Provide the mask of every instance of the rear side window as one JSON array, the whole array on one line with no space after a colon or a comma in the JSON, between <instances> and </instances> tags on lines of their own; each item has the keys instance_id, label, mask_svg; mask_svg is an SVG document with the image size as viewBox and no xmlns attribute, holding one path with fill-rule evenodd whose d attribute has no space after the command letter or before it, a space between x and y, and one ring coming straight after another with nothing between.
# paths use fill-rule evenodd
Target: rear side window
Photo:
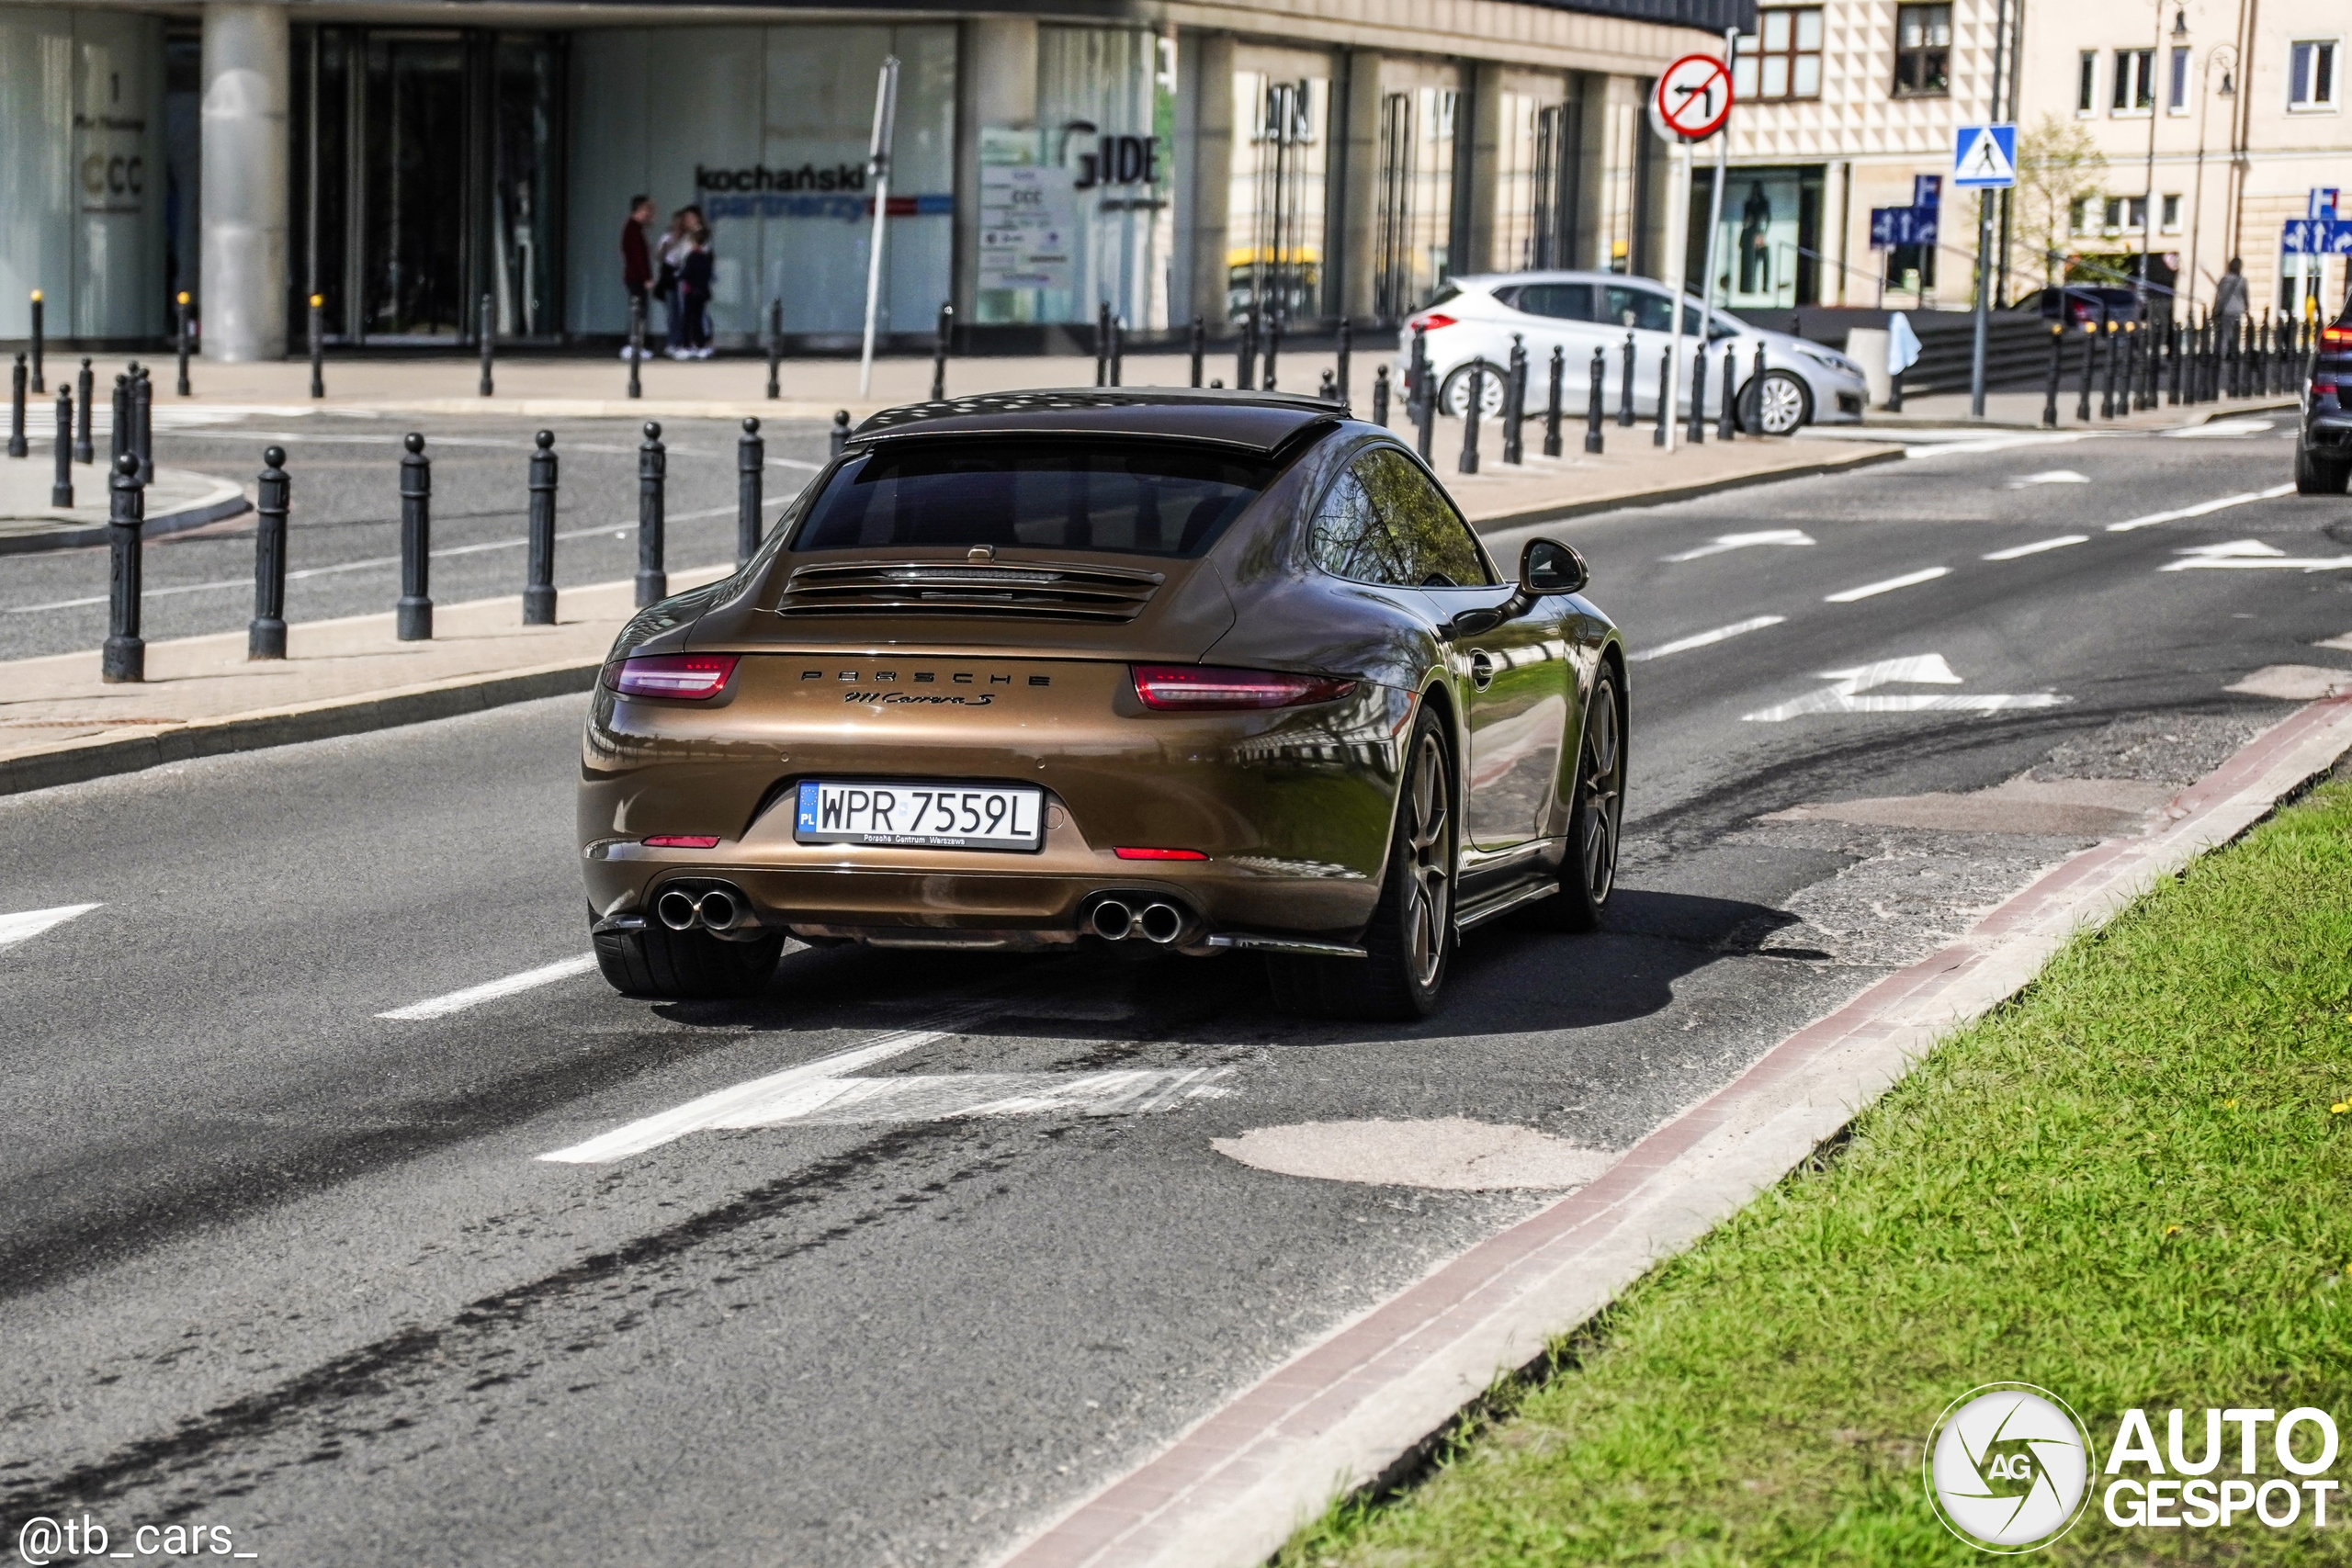
<instances>
[{"instance_id":1,"label":"rear side window","mask_svg":"<svg viewBox=\"0 0 2352 1568\"><path fill-rule=\"evenodd\" d=\"M1217 452L1155 443L1043 443L1015 440L904 443L854 459L835 474L796 533L791 548L800 551L920 546L1000 546L1164 556L1200 555L1263 490L1272 467Z\"/></svg>"},{"instance_id":2,"label":"rear side window","mask_svg":"<svg viewBox=\"0 0 2352 1568\"><path fill-rule=\"evenodd\" d=\"M1538 283L1521 287L1515 301L1516 308L1530 314L1576 321L1591 321L1594 318L1593 287L1585 283Z\"/></svg>"},{"instance_id":3,"label":"rear side window","mask_svg":"<svg viewBox=\"0 0 2352 1568\"><path fill-rule=\"evenodd\" d=\"M1611 285L1605 288L1605 320L1611 325L1670 333L1673 324L1670 307L1666 296L1645 289Z\"/></svg>"},{"instance_id":4,"label":"rear side window","mask_svg":"<svg viewBox=\"0 0 2352 1568\"><path fill-rule=\"evenodd\" d=\"M1309 524L1309 547L1319 567L1334 575L1356 581L1407 588L1486 585L1494 581L1467 526L1425 475L1398 450L1380 446L1358 457L1334 483Z\"/></svg>"}]
</instances>

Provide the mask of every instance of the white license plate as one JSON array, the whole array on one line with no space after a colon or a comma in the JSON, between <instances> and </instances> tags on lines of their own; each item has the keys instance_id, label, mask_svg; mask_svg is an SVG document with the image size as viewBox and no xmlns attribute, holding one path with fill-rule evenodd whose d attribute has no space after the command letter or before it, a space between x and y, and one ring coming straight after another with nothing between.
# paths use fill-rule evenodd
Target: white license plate
<instances>
[{"instance_id":1,"label":"white license plate","mask_svg":"<svg viewBox=\"0 0 2352 1568\"><path fill-rule=\"evenodd\" d=\"M1033 852L1041 847L1045 793L1038 788L897 783L805 781L798 786L795 838L803 843L846 843Z\"/></svg>"}]
</instances>

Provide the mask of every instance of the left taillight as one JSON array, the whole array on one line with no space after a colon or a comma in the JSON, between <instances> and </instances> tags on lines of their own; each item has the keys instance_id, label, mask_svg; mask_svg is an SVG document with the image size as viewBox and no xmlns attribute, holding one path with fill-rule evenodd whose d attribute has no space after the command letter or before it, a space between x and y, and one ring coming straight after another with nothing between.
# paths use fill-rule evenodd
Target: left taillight
<instances>
[{"instance_id":1,"label":"left taillight","mask_svg":"<svg viewBox=\"0 0 2352 1568\"><path fill-rule=\"evenodd\" d=\"M737 666L738 655L663 655L630 658L605 668L605 682L609 688L624 695L705 701L723 690Z\"/></svg>"},{"instance_id":2,"label":"left taillight","mask_svg":"<svg viewBox=\"0 0 2352 1568\"><path fill-rule=\"evenodd\" d=\"M1161 711L1226 711L1271 709L1331 701L1347 694L1357 685L1353 680L1298 673L1211 667L1151 665L1131 667L1136 696L1147 707Z\"/></svg>"}]
</instances>

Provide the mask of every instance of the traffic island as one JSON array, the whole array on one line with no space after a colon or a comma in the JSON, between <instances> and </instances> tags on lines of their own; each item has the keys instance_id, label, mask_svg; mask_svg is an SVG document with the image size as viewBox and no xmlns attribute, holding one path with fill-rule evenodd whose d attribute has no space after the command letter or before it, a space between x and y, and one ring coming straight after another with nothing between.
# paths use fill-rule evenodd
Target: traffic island
<instances>
[{"instance_id":1,"label":"traffic island","mask_svg":"<svg viewBox=\"0 0 2352 1568\"><path fill-rule=\"evenodd\" d=\"M1278 1560L1291 1568L1652 1562L1880 1564L1984 1562L1931 1506L1922 1458L1941 1415L1986 1384L2030 1383L2072 1407L2090 1450L2076 1510L2051 1561L2319 1562L2352 1557L2335 1425L2352 1417L2352 1365L2343 1353L2352 1286L2352 784L2336 781L2154 889L2096 934L2068 943L2026 991L1946 1041L1830 1145L1680 1257L1662 1264L1443 1437L1420 1479L1396 1495L1346 1500L1294 1539ZM2025 1500L2060 1446L2012 1443L1972 1456L1984 1492Z\"/></svg>"},{"instance_id":2,"label":"traffic island","mask_svg":"<svg viewBox=\"0 0 2352 1568\"><path fill-rule=\"evenodd\" d=\"M67 508L51 504L53 468L45 451L29 459L0 462L0 555L105 545L109 508L107 469L97 465L75 465L71 468L74 504ZM146 514L141 533L149 539L238 516L251 509L242 486L219 477L178 468L158 468L145 491Z\"/></svg>"}]
</instances>

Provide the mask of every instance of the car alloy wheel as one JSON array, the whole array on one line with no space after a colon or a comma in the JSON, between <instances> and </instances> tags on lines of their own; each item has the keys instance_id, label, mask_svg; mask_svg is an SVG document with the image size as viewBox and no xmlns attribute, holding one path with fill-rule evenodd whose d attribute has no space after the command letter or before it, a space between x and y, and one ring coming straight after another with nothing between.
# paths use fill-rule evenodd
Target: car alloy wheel
<instances>
[{"instance_id":1,"label":"car alloy wheel","mask_svg":"<svg viewBox=\"0 0 2352 1568\"><path fill-rule=\"evenodd\" d=\"M1577 778L1579 841L1577 847L1578 868L1587 899L1596 910L1605 903L1612 888L1617 862L1623 797L1623 759L1612 683L1604 678L1598 687L1586 726Z\"/></svg>"},{"instance_id":2,"label":"car alloy wheel","mask_svg":"<svg viewBox=\"0 0 2352 1568\"><path fill-rule=\"evenodd\" d=\"M1445 756L1435 732L1424 729L1418 738L1412 772L1403 806L1403 846L1407 856L1403 869L1408 875L1406 920L1412 981L1417 987L1433 991L1442 973L1451 935L1452 827Z\"/></svg>"},{"instance_id":3,"label":"car alloy wheel","mask_svg":"<svg viewBox=\"0 0 2352 1568\"><path fill-rule=\"evenodd\" d=\"M1467 408L1473 365L1466 364L1457 367L1447 376L1441 389L1439 406L1442 412L1451 418L1463 418ZM1480 405L1482 421L1498 418L1503 411L1506 372L1500 367L1487 363Z\"/></svg>"},{"instance_id":4,"label":"car alloy wheel","mask_svg":"<svg viewBox=\"0 0 2352 1568\"><path fill-rule=\"evenodd\" d=\"M1808 415L1808 397L1803 385L1787 372L1776 370L1768 372L1754 396L1754 411L1758 429L1766 435L1789 435L1806 423Z\"/></svg>"}]
</instances>

